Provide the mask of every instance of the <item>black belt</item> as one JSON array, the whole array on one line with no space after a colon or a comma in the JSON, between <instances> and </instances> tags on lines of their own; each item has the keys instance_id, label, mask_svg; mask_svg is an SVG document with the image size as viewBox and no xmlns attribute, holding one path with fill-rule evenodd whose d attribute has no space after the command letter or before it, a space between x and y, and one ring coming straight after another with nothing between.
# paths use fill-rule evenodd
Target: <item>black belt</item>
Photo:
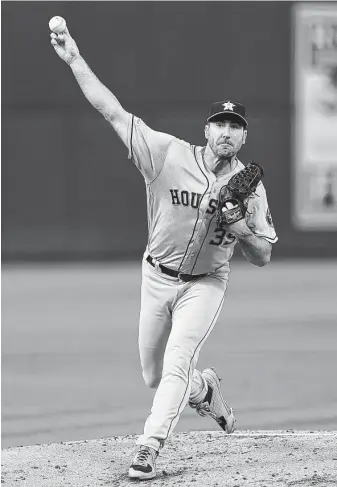
<instances>
[{"instance_id":1,"label":"black belt","mask_svg":"<svg viewBox=\"0 0 337 487\"><path fill-rule=\"evenodd\" d=\"M187 282L203 277L207 275L206 273L202 274L194 275L188 274L184 274L177 271L169 268L159 263L159 268L161 269L162 273L169 275L173 277L178 278L185 282ZM146 259L154 268L155 264L153 259L149 254Z\"/></svg>"}]
</instances>

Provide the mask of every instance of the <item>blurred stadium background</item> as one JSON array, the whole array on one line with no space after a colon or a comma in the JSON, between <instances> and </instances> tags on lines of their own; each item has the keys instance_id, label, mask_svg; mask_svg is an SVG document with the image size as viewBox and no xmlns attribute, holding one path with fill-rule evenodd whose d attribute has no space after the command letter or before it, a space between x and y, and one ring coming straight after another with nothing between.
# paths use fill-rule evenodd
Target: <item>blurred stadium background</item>
<instances>
[{"instance_id":1,"label":"blurred stadium background","mask_svg":"<svg viewBox=\"0 0 337 487\"><path fill-rule=\"evenodd\" d=\"M124 107L142 118L152 127L199 145L204 145L203 128L211 101L228 98L246 103L250 134L240 157L246 163L252 158L265 166L265 183L279 241L274 247L272 264L261 270L250 265L235 252L228 296L218 324L201 353L199 365L215 365L223 378L228 398L238 412L238 429L264 428L337 429L337 391L334 385L337 366L337 137L337 3L301 5L288 2L2 2L2 443L3 447L141 432L153 395L142 382L137 345L141 259L147 237L145 189L141 175L128 159L126 150L107 122L87 103L68 67L56 56L49 42L48 20L55 15L64 16L83 56L100 79L113 91ZM213 429L213 423L186 410L177 430Z\"/></svg>"}]
</instances>

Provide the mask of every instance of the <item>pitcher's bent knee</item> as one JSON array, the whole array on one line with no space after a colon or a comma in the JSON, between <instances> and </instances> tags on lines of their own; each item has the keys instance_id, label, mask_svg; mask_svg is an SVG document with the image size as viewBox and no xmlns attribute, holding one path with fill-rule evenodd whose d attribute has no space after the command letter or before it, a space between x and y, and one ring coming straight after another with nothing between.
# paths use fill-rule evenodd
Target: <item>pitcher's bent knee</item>
<instances>
[{"instance_id":1,"label":"pitcher's bent knee","mask_svg":"<svg viewBox=\"0 0 337 487\"><path fill-rule=\"evenodd\" d=\"M161 380L161 375L157 374L150 373L143 371L143 376L145 383L148 387L152 389L156 389L158 387Z\"/></svg>"}]
</instances>

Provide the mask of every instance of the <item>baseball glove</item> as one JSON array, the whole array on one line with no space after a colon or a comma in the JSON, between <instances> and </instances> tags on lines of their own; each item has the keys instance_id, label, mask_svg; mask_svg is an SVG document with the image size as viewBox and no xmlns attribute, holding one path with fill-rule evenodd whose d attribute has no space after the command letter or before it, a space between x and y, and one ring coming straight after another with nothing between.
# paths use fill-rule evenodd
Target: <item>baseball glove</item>
<instances>
[{"instance_id":1,"label":"baseball glove","mask_svg":"<svg viewBox=\"0 0 337 487\"><path fill-rule=\"evenodd\" d=\"M234 175L225 186L222 187L220 191L218 204L216 212L217 227L221 228L234 223L244 218L247 211L249 196L254 193L258 184L261 180L263 176L263 167L253 162L249 162L245 168Z\"/></svg>"}]
</instances>

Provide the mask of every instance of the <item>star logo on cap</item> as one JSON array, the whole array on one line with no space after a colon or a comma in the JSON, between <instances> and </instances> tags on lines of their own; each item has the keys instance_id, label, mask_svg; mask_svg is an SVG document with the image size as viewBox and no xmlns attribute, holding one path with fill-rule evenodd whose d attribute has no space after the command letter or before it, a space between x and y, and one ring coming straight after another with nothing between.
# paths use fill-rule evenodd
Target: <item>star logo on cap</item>
<instances>
[{"instance_id":1,"label":"star logo on cap","mask_svg":"<svg viewBox=\"0 0 337 487\"><path fill-rule=\"evenodd\" d=\"M222 105L224 108L224 110L229 110L233 111L233 109L235 105L236 104L234 104L229 101L222 104Z\"/></svg>"}]
</instances>

